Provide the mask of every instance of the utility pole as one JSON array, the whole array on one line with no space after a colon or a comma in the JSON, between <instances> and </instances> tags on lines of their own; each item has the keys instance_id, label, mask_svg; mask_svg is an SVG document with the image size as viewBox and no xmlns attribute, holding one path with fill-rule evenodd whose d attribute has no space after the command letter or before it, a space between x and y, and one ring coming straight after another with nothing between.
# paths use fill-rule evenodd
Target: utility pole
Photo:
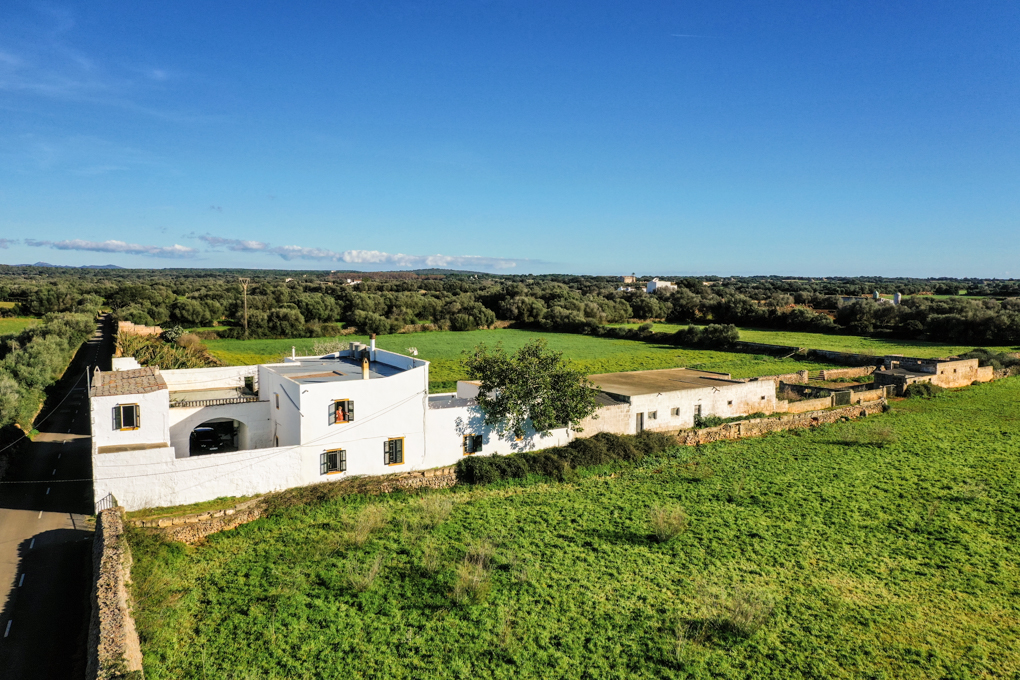
<instances>
[{"instance_id":1,"label":"utility pole","mask_svg":"<svg viewBox=\"0 0 1020 680\"><path fill-rule=\"evenodd\" d=\"M250 282L250 278L238 278L243 291L243 303L244 315L243 319L244 329L244 335L245 339L248 339L248 321L247 298L247 289Z\"/></svg>"}]
</instances>

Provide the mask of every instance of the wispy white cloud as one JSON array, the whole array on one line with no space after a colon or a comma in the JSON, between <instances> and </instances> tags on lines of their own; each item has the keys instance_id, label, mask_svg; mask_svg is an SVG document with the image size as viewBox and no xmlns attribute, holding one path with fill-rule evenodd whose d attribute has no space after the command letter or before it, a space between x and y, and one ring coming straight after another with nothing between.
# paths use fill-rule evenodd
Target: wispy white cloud
<instances>
[{"instance_id":1,"label":"wispy white cloud","mask_svg":"<svg viewBox=\"0 0 1020 680\"><path fill-rule=\"evenodd\" d=\"M109 240L100 242L77 239L58 241L54 241L31 239L25 239L25 244L34 247L48 247L59 250L83 251L142 255L154 257L175 259L195 257L199 251L193 248L176 244L172 246L162 246L134 244L116 240Z\"/></svg>"},{"instance_id":2,"label":"wispy white cloud","mask_svg":"<svg viewBox=\"0 0 1020 680\"><path fill-rule=\"evenodd\" d=\"M12 245L17 245L21 241L17 239L0 238L0 249L8 249Z\"/></svg>"},{"instance_id":3,"label":"wispy white cloud","mask_svg":"<svg viewBox=\"0 0 1020 680\"><path fill-rule=\"evenodd\" d=\"M287 261L303 260L307 261L342 262L350 264L387 265L413 268L434 267L438 268L467 267L490 269L510 269L531 260L468 255L456 256L438 254L432 255L412 255L371 250L348 250L340 252L318 247L309 247L294 245L273 246L264 242L225 238L208 235L192 236L215 248L224 248L237 252L263 252L275 255Z\"/></svg>"},{"instance_id":4,"label":"wispy white cloud","mask_svg":"<svg viewBox=\"0 0 1020 680\"><path fill-rule=\"evenodd\" d=\"M231 239L208 235L204 235L195 237L213 247L224 247L231 251L240 252L254 252L267 251L269 248L268 244L259 241L249 240Z\"/></svg>"}]
</instances>

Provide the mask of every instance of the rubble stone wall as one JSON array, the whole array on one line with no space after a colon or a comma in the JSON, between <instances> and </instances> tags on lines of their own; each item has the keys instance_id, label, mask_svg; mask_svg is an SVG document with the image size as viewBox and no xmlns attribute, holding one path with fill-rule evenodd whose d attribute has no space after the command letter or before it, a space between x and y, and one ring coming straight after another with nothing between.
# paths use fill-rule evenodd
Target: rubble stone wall
<instances>
[{"instance_id":1,"label":"rubble stone wall","mask_svg":"<svg viewBox=\"0 0 1020 680\"><path fill-rule=\"evenodd\" d=\"M91 680L111 680L128 677L142 679L142 655L133 617L131 613L128 586L130 581L131 553L124 535L123 508L114 507L100 512L97 517L93 546L93 568L92 611L90 623L86 679Z\"/></svg>"}]
</instances>

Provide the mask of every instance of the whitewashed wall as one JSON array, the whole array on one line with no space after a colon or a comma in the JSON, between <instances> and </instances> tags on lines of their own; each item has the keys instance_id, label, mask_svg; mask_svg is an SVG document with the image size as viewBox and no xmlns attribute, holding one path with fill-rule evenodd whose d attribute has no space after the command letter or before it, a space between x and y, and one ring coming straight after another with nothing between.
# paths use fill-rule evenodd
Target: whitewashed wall
<instances>
[{"instance_id":1,"label":"whitewashed wall","mask_svg":"<svg viewBox=\"0 0 1020 680\"><path fill-rule=\"evenodd\" d=\"M189 455L191 432L202 423L215 419L228 419L238 421L244 425L239 434L238 446L242 449L253 449L273 447L271 404L267 401L199 407L175 407L170 409L170 443L181 457Z\"/></svg>"},{"instance_id":2,"label":"whitewashed wall","mask_svg":"<svg viewBox=\"0 0 1020 680\"><path fill-rule=\"evenodd\" d=\"M170 391L234 388L244 387L246 377L257 377L259 368L256 364L249 366L220 367L189 369L159 370Z\"/></svg>"},{"instance_id":3,"label":"whitewashed wall","mask_svg":"<svg viewBox=\"0 0 1020 680\"><path fill-rule=\"evenodd\" d=\"M628 429L618 434L634 434L636 430L636 414L645 413L644 428L651 430L676 430L693 427L696 408L700 404L703 417L712 415L725 418L761 412L770 413L777 411L777 402L774 383L770 381L724 384L717 388L709 387L631 397L631 415ZM649 412L657 412L657 419L649 420ZM674 408L680 408L679 416L671 415Z\"/></svg>"},{"instance_id":4,"label":"whitewashed wall","mask_svg":"<svg viewBox=\"0 0 1020 680\"><path fill-rule=\"evenodd\" d=\"M94 494L97 500L111 493L126 510L187 504L205 501L224 496L246 496L281 490L318 481L318 456L297 446L178 458L172 446L167 448L93 455Z\"/></svg>"},{"instance_id":5,"label":"whitewashed wall","mask_svg":"<svg viewBox=\"0 0 1020 680\"><path fill-rule=\"evenodd\" d=\"M117 445L135 445L169 443L169 392L164 389L142 394L96 397L90 399L90 412L93 448ZM120 404L135 404L139 405L140 427L134 430L114 430L114 407Z\"/></svg>"}]
</instances>

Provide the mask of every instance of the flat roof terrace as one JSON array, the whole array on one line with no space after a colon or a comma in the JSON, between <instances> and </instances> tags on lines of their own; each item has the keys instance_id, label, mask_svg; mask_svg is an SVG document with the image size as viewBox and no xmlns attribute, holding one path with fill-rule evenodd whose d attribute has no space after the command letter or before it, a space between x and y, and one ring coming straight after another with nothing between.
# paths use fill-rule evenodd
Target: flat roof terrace
<instances>
[{"instance_id":1,"label":"flat roof terrace","mask_svg":"<svg viewBox=\"0 0 1020 680\"><path fill-rule=\"evenodd\" d=\"M589 375L589 380L605 393L627 396L635 396L723 386L742 383L730 379L730 374L694 370L683 368L677 368Z\"/></svg>"},{"instance_id":2,"label":"flat roof terrace","mask_svg":"<svg viewBox=\"0 0 1020 680\"><path fill-rule=\"evenodd\" d=\"M282 377L300 384L308 384L363 380L361 361L345 357L334 359L302 360L297 362L267 366L266 369ZM369 379L379 379L403 373L404 369L374 361L369 363Z\"/></svg>"}]
</instances>

